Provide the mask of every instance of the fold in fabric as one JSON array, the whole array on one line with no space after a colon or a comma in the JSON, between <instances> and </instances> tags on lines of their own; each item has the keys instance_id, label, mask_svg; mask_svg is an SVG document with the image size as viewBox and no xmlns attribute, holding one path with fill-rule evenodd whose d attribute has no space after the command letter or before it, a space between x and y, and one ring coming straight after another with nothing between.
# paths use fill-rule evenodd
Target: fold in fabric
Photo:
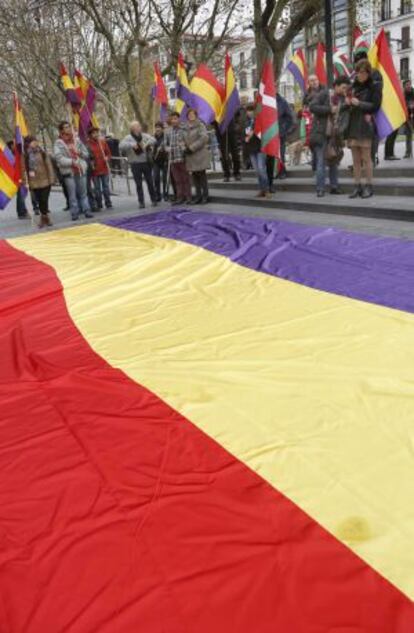
<instances>
[{"instance_id":1,"label":"fold in fabric","mask_svg":"<svg viewBox=\"0 0 414 633\"><path fill-rule=\"evenodd\" d=\"M230 258L240 265L314 288L357 299L403 310L414 312L414 242L379 236L371 236L334 229L264 219L204 212L177 211L173 212L162 212L126 219L112 220L107 224L120 228L183 241Z\"/></svg>"}]
</instances>

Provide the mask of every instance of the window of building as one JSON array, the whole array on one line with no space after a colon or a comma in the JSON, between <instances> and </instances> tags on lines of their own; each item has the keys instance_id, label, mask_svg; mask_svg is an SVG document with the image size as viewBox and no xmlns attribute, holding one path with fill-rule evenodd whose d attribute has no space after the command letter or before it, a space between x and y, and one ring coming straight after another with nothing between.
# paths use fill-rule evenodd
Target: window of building
<instances>
[{"instance_id":1,"label":"window of building","mask_svg":"<svg viewBox=\"0 0 414 633\"><path fill-rule=\"evenodd\" d=\"M240 65L243 65L245 61L245 54L246 53L242 52L240 54Z\"/></svg>"},{"instance_id":2,"label":"window of building","mask_svg":"<svg viewBox=\"0 0 414 633\"><path fill-rule=\"evenodd\" d=\"M392 44L391 39L391 35L390 31L385 31L385 35L387 40L387 42L391 49Z\"/></svg>"},{"instance_id":3,"label":"window of building","mask_svg":"<svg viewBox=\"0 0 414 633\"><path fill-rule=\"evenodd\" d=\"M176 91L175 87L173 87L169 89L170 100L171 99L175 99L176 95Z\"/></svg>"},{"instance_id":4,"label":"window of building","mask_svg":"<svg viewBox=\"0 0 414 633\"><path fill-rule=\"evenodd\" d=\"M408 14L412 12L412 0L401 0L400 11L401 14L404 15Z\"/></svg>"},{"instance_id":5,"label":"window of building","mask_svg":"<svg viewBox=\"0 0 414 633\"><path fill-rule=\"evenodd\" d=\"M381 20L387 20L391 18L391 0L382 0L381 3Z\"/></svg>"},{"instance_id":6,"label":"window of building","mask_svg":"<svg viewBox=\"0 0 414 633\"><path fill-rule=\"evenodd\" d=\"M252 86L255 87L256 87L258 83L257 70L256 68L253 68L251 74Z\"/></svg>"},{"instance_id":7,"label":"window of building","mask_svg":"<svg viewBox=\"0 0 414 633\"><path fill-rule=\"evenodd\" d=\"M251 52L251 61L252 65L256 65L257 63L257 55L256 48L253 48Z\"/></svg>"},{"instance_id":8,"label":"window of building","mask_svg":"<svg viewBox=\"0 0 414 633\"><path fill-rule=\"evenodd\" d=\"M407 49L411 47L410 38L410 26L405 26L401 28L401 48L403 49Z\"/></svg>"},{"instance_id":9,"label":"window of building","mask_svg":"<svg viewBox=\"0 0 414 633\"><path fill-rule=\"evenodd\" d=\"M400 59L400 76L401 80L405 80L410 79L409 58L405 57Z\"/></svg>"},{"instance_id":10,"label":"window of building","mask_svg":"<svg viewBox=\"0 0 414 633\"><path fill-rule=\"evenodd\" d=\"M241 72L243 73L240 73L240 89L242 90L246 90L247 88L247 75L245 72Z\"/></svg>"}]
</instances>

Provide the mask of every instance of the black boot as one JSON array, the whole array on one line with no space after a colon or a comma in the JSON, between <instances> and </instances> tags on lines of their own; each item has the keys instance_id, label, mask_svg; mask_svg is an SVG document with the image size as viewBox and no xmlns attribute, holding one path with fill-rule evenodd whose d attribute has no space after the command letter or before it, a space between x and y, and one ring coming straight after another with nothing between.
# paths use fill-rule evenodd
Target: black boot
<instances>
[{"instance_id":1,"label":"black boot","mask_svg":"<svg viewBox=\"0 0 414 633\"><path fill-rule=\"evenodd\" d=\"M349 196L350 199L355 199L362 196L362 187L361 185L357 185L354 190Z\"/></svg>"},{"instance_id":2,"label":"black boot","mask_svg":"<svg viewBox=\"0 0 414 633\"><path fill-rule=\"evenodd\" d=\"M373 196L373 188L371 184L367 184L364 188L361 194L361 198L369 198Z\"/></svg>"}]
</instances>

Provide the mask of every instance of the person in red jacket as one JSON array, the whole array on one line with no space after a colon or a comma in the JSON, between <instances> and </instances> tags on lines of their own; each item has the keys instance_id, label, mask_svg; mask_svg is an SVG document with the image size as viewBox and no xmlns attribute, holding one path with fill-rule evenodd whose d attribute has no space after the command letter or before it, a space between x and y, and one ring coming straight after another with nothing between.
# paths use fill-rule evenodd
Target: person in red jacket
<instances>
[{"instance_id":1,"label":"person in red jacket","mask_svg":"<svg viewBox=\"0 0 414 633\"><path fill-rule=\"evenodd\" d=\"M112 208L109 184L109 161L111 157L111 153L106 140L100 137L100 130L94 127L89 130L89 135L88 146L91 159L92 175L95 196L98 210L102 209L103 197L107 210Z\"/></svg>"}]
</instances>

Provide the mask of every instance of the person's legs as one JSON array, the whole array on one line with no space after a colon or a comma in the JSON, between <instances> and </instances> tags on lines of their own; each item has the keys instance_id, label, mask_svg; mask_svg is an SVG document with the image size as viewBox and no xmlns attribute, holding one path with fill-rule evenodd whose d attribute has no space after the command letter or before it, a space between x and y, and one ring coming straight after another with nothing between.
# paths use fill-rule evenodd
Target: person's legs
<instances>
[{"instance_id":1,"label":"person's legs","mask_svg":"<svg viewBox=\"0 0 414 633\"><path fill-rule=\"evenodd\" d=\"M275 175L275 165L276 161L275 157L267 155L266 158L266 172L268 184L268 188L271 193L273 190L273 186Z\"/></svg>"},{"instance_id":2,"label":"person's legs","mask_svg":"<svg viewBox=\"0 0 414 633\"><path fill-rule=\"evenodd\" d=\"M200 172L200 182L202 197L203 203L208 202L209 198L208 180L206 171L204 170Z\"/></svg>"},{"instance_id":3,"label":"person's legs","mask_svg":"<svg viewBox=\"0 0 414 633\"><path fill-rule=\"evenodd\" d=\"M266 162L266 155L259 152L250 154L250 160L253 167L256 173L258 181L260 192L264 194L264 193L268 191L268 182ZM263 163L261 157L262 155L264 158L264 168L265 174L261 171ZM260 165L258 164L260 160Z\"/></svg>"},{"instance_id":4,"label":"person's legs","mask_svg":"<svg viewBox=\"0 0 414 633\"><path fill-rule=\"evenodd\" d=\"M33 195L36 200L37 205L41 215L40 228L43 226L52 224L49 217L49 199L51 187L49 186L47 187L41 188L33 190Z\"/></svg>"},{"instance_id":5,"label":"person's legs","mask_svg":"<svg viewBox=\"0 0 414 633\"><path fill-rule=\"evenodd\" d=\"M223 172L224 179L226 180L230 179L230 175L231 175L230 171L229 150L229 145L228 132L226 132L220 136L220 140L219 144L220 150L220 155Z\"/></svg>"},{"instance_id":6,"label":"person's legs","mask_svg":"<svg viewBox=\"0 0 414 633\"><path fill-rule=\"evenodd\" d=\"M105 202L106 208L112 208L112 203L110 189L110 183L109 174L107 174L100 177L103 195Z\"/></svg>"},{"instance_id":7,"label":"person's legs","mask_svg":"<svg viewBox=\"0 0 414 633\"><path fill-rule=\"evenodd\" d=\"M313 149L315 161L316 181L316 188L318 193L323 193L325 188L325 145L316 145Z\"/></svg>"},{"instance_id":8,"label":"person's legs","mask_svg":"<svg viewBox=\"0 0 414 633\"><path fill-rule=\"evenodd\" d=\"M372 180L373 182L373 165L371 155L371 146L361 148L361 159L365 174L366 184L361 197L366 198L373 196Z\"/></svg>"},{"instance_id":9,"label":"person's legs","mask_svg":"<svg viewBox=\"0 0 414 633\"><path fill-rule=\"evenodd\" d=\"M412 125L410 121L407 121L406 126L406 152L405 157L407 158L411 158L412 156L412 142L413 130Z\"/></svg>"},{"instance_id":10,"label":"person's legs","mask_svg":"<svg viewBox=\"0 0 414 633\"><path fill-rule=\"evenodd\" d=\"M361 148L353 146L351 149L353 162L353 175L355 183L355 188L349 197L352 198L356 198L360 196L362 192L361 180L362 172L362 159Z\"/></svg>"},{"instance_id":11,"label":"person's legs","mask_svg":"<svg viewBox=\"0 0 414 633\"><path fill-rule=\"evenodd\" d=\"M89 203L87 185L87 175L76 175L74 177L77 196L80 206L80 212L85 214L85 217L93 217L90 207Z\"/></svg>"},{"instance_id":12,"label":"person's legs","mask_svg":"<svg viewBox=\"0 0 414 633\"><path fill-rule=\"evenodd\" d=\"M338 164L336 163L334 164L329 165L329 180L330 186L332 191L338 190L339 186L338 179Z\"/></svg>"},{"instance_id":13,"label":"person's legs","mask_svg":"<svg viewBox=\"0 0 414 633\"><path fill-rule=\"evenodd\" d=\"M395 158L394 154L395 142L398 132L398 130L396 130L390 134L387 138L385 143L385 147L384 158L386 159Z\"/></svg>"},{"instance_id":14,"label":"person's legs","mask_svg":"<svg viewBox=\"0 0 414 633\"><path fill-rule=\"evenodd\" d=\"M79 209L77 193L75 179L72 175L64 178L64 180L68 196L69 204L69 209L71 213L72 219L74 220L78 219L80 209Z\"/></svg>"},{"instance_id":15,"label":"person's legs","mask_svg":"<svg viewBox=\"0 0 414 633\"><path fill-rule=\"evenodd\" d=\"M182 180L181 175L181 168L182 163L171 163L171 172L173 177L175 188L176 202L184 202L184 193Z\"/></svg>"},{"instance_id":16,"label":"person's legs","mask_svg":"<svg viewBox=\"0 0 414 633\"><path fill-rule=\"evenodd\" d=\"M19 188L16 195L16 210L18 218L24 218L28 217L28 213L26 207L24 198L21 189Z\"/></svg>"},{"instance_id":17,"label":"person's legs","mask_svg":"<svg viewBox=\"0 0 414 633\"><path fill-rule=\"evenodd\" d=\"M240 178L241 165L240 152L240 148L235 135L230 133L229 138L229 150L231 154L233 166L233 172L236 179Z\"/></svg>"},{"instance_id":18,"label":"person's legs","mask_svg":"<svg viewBox=\"0 0 414 633\"><path fill-rule=\"evenodd\" d=\"M164 201L168 199L168 186L167 188L168 182L168 162L166 162L162 165L161 169L162 183L162 189Z\"/></svg>"},{"instance_id":19,"label":"person's legs","mask_svg":"<svg viewBox=\"0 0 414 633\"><path fill-rule=\"evenodd\" d=\"M131 163L131 169L132 173L136 186L138 200L140 205L144 207L144 195L142 183L142 179L143 173L142 174L141 164L137 163Z\"/></svg>"},{"instance_id":20,"label":"person's legs","mask_svg":"<svg viewBox=\"0 0 414 633\"><path fill-rule=\"evenodd\" d=\"M161 201L161 166L156 163L154 163L153 168L153 175L154 185L156 196L157 201Z\"/></svg>"},{"instance_id":21,"label":"person's legs","mask_svg":"<svg viewBox=\"0 0 414 633\"><path fill-rule=\"evenodd\" d=\"M195 198L194 202L197 203L201 202L202 198L201 180L200 176L202 172L196 171L192 173L192 175L195 191Z\"/></svg>"},{"instance_id":22,"label":"person's legs","mask_svg":"<svg viewBox=\"0 0 414 633\"><path fill-rule=\"evenodd\" d=\"M148 163L144 163L143 166L143 173L148 189L151 201L154 205L156 202L156 195L154 187L152 172L152 166Z\"/></svg>"},{"instance_id":23,"label":"person's legs","mask_svg":"<svg viewBox=\"0 0 414 633\"><path fill-rule=\"evenodd\" d=\"M102 191L101 187L102 183L101 178L100 176L95 176L94 178L93 176L94 195L96 203L98 209L101 209L103 205L102 202Z\"/></svg>"},{"instance_id":24,"label":"person's legs","mask_svg":"<svg viewBox=\"0 0 414 633\"><path fill-rule=\"evenodd\" d=\"M191 201L191 180L189 172L187 171L186 164L183 162L181 167L182 171L182 177L183 187L184 197L186 201Z\"/></svg>"}]
</instances>

